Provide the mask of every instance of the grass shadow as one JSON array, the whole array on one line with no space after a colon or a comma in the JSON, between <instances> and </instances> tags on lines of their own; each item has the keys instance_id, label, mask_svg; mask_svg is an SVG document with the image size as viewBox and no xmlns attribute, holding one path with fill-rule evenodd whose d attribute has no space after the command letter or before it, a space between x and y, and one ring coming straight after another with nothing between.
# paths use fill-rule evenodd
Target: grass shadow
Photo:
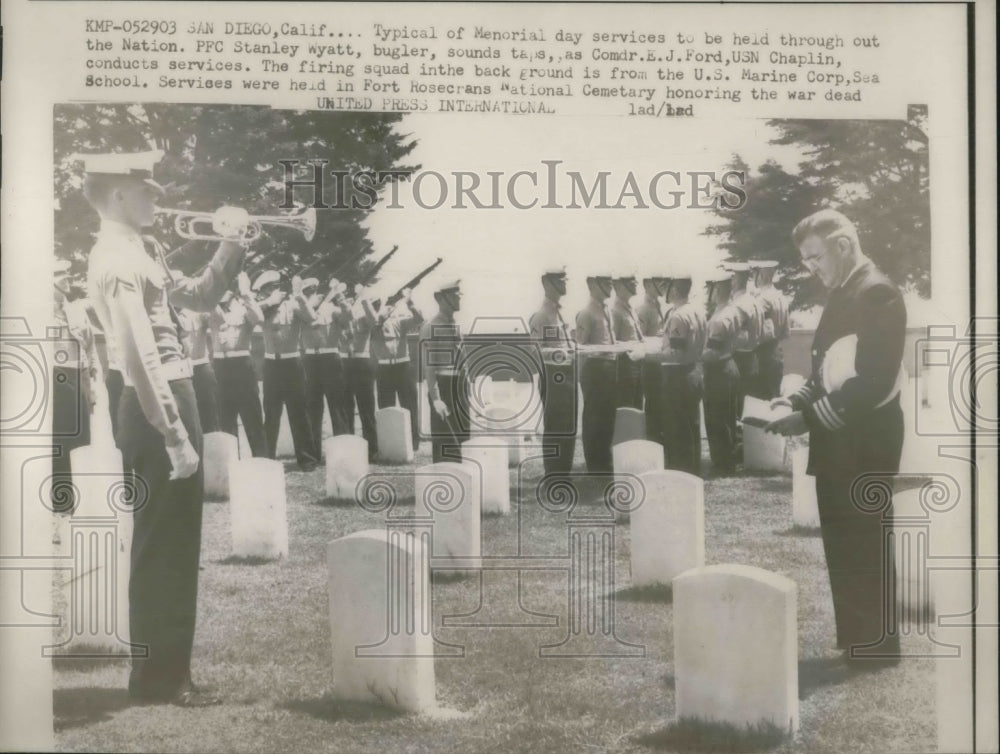
<instances>
[{"instance_id":1,"label":"grass shadow","mask_svg":"<svg viewBox=\"0 0 1000 754\"><path fill-rule=\"evenodd\" d=\"M80 727L109 720L114 713L131 706L131 700L126 689L92 688L63 688L53 690L53 727L56 732L72 728Z\"/></svg>"},{"instance_id":2,"label":"grass shadow","mask_svg":"<svg viewBox=\"0 0 1000 754\"><path fill-rule=\"evenodd\" d=\"M791 528L779 531L775 529L774 534L778 536L810 538L811 537L821 537L821 527L805 527L798 525L793 525Z\"/></svg>"},{"instance_id":3,"label":"grass shadow","mask_svg":"<svg viewBox=\"0 0 1000 754\"><path fill-rule=\"evenodd\" d=\"M52 656L52 667L57 672L91 672L101 670L109 667L127 663L131 661L131 656L124 647L120 652L112 655L96 656L79 656L79 654L65 655L56 654Z\"/></svg>"},{"instance_id":4,"label":"grass shadow","mask_svg":"<svg viewBox=\"0 0 1000 754\"><path fill-rule=\"evenodd\" d=\"M788 474L784 476L772 476L764 477L759 480L758 488L761 492L790 495L791 493L791 478Z\"/></svg>"},{"instance_id":5,"label":"grass shadow","mask_svg":"<svg viewBox=\"0 0 1000 754\"><path fill-rule=\"evenodd\" d=\"M668 584L651 584L653 585L635 586L619 590L614 593L614 598L618 600L629 602L650 603L672 603L673 598L672 591L672 586Z\"/></svg>"},{"instance_id":6,"label":"grass shadow","mask_svg":"<svg viewBox=\"0 0 1000 754\"><path fill-rule=\"evenodd\" d=\"M279 562L280 558L266 558L258 556L240 556L232 555L225 558L214 561L216 565L229 565L256 566L272 564Z\"/></svg>"},{"instance_id":7,"label":"grass shadow","mask_svg":"<svg viewBox=\"0 0 1000 754\"><path fill-rule=\"evenodd\" d=\"M726 754L732 752L759 752L771 750L786 742L789 737L788 733L772 723L767 722L741 727L725 723L706 721L688 718L683 718L664 728L636 738L636 742L647 747L674 752L702 752L714 754Z\"/></svg>"},{"instance_id":8,"label":"grass shadow","mask_svg":"<svg viewBox=\"0 0 1000 754\"><path fill-rule=\"evenodd\" d=\"M810 658L800 661L798 665L799 700L804 700L818 689L828 686L836 685L848 679L849 675L849 669L841 656L834 658Z\"/></svg>"},{"instance_id":9,"label":"grass shadow","mask_svg":"<svg viewBox=\"0 0 1000 754\"><path fill-rule=\"evenodd\" d=\"M364 511L365 507L355 498L341 498L328 496L315 500L316 504L324 507L339 508L343 509L350 508L355 508ZM397 509L401 507L415 508L415 496L405 496L397 499L392 508Z\"/></svg>"},{"instance_id":10,"label":"grass shadow","mask_svg":"<svg viewBox=\"0 0 1000 754\"><path fill-rule=\"evenodd\" d=\"M395 719L407 715L405 711L373 702L348 701L334 698L330 693L316 698L291 700L280 705L283 709L304 714L317 719L332 722L342 721L359 722L381 721Z\"/></svg>"}]
</instances>

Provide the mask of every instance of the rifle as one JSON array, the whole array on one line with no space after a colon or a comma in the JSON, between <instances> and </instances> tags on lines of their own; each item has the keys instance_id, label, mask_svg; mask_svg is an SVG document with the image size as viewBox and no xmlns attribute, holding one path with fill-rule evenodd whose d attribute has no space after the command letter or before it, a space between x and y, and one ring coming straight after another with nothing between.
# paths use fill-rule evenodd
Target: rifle
<instances>
[{"instance_id":1,"label":"rifle","mask_svg":"<svg viewBox=\"0 0 1000 754\"><path fill-rule=\"evenodd\" d=\"M385 306L387 308L392 306L399 302L403 297L403 292L408 289L412 290L428 275L442 263L443 258L437 258L437 260L424 269L405 284L395 293L386 299Z\"/></svg>"},{"instance_id":2,"label":"rifle","mask_svg":"<svg viewBox=\"0 0 1000 754\"><path fill-rule=\"evenodd\" d=\"M398 245L394 245L392 249L376 263L373 267L362 279L358 281L358 285L365 286L374 280L381 269L398 250Z\"/></svg>"}]
</instances>

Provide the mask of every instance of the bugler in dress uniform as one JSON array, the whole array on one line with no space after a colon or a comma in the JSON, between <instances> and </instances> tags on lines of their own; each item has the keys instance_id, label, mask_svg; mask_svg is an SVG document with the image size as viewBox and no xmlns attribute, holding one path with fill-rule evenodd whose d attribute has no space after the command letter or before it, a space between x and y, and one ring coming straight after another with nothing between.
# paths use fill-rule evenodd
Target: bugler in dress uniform
<instances>
[{"instance_id":1,"label":"bugler in dress uniform","mask_svg":"<svg viewBox=\"0 0 1000 754\"><path fill-rule=\"evenodd\" d=\"M576 447L577 415L577 380L575 348L570 330L562 315L561 300L566 293L568 280L564 267L547 270L541 277L545 297L538 311L531 316L529 323L531 337L542 347L543 371L539 376L539 387L543 408L543 444L547 449L555 448L556 455L546 455L543 460L546 473L571 471Z\"/></svg>"},{"instance_id":2,"label":"bugler in dress uniform","mask_svg":"<svg viewBox=\"0 0 1000 754\"><path fill-rule=\"evenodd\" d=\"M688 300L692 284L690 275L678 275L671 280L667 290L668 313L664 324L662 350L663 369L661 421L666 468L681 470L696 475L700 474L701 450L701 430L700 411L703 389L703 375L701 361L705 344L707 327L704 312Z\"/></svg>"},{"instance_id":3,"label":"bugler in dress uniform","mask_svg":"<svg viewBox=\"0 0 1000 754\"><path fill-rule=\"evenodd\" d=\"M439 309L438 313L421 327L420 338L421 369L428 393L428 399L431 406L430 423L433 462L454 461L461 458L461 444L470 436L470 388L466 371L462 362L462 332L454 317L461 304L461 281L455 280L441 284L434 293Z\"/></svg>"},{"instance_id":4,"label":"bugler in dress uniform","mask_svg":"<svg viewBox=\"0 0 1000 754\"><path fill-rule=\"evenodd\" d=\"M823 210L802 220L792 233L805 265L831 291L813 339L811 379L795 394L771 403L790 407L794 412L767 427L788 436L810 432L808 472L816 477L816 492L834 607L838 645L857 668L872 669L899 662L899 632L887 632L894 593L893 556L886 546L884 531L892 529L892 507L873 513L865 507L865 490L854 485L868 473L883 477L898 472L903 440L903 416L899 399L906 325L906 309L898 288L862 253L854 224L838 211ZM845 358L843 364L832 364L839 350ZM835 371L847 378L833 378Z\"/></svg>"},{"instance_id":5,"label":"bugler in dress uniform","mask_svg":"<svg viewBox=\"0 0 1000 754\"><path fill-rule=\"evenodd\" d=\"M282 413L286 407L296 458L300 469L306 471L313 469L318 464L319 452L313 445L313 437L305 402L305 374L299 350L301 329L313 323L314 315L301 290L301 282L297 277L292 280L292 296L288 296L281 288L282 276L277 271L269 270L260 274L252 285L259 298L255 303L263 320L262 326L265 349L263 376L263 401L265 430L270 458L275 457Z\"/></svg>"},{"instance_id":6,"label":"bugler in dress uniform","mask_svg":"<svg viewBox=\"0 0 1000 754\"><path fill-rule=\"evenodd\" d=\"M740 332L743 316L730 302L732 279L730 273L721 273L707 279L706 284L711 315L707 323L706 341L702 356L705 421L710 453L714 469L720 474L731 474L735 469L738 437L737 424L739 417L739 372L733 357L735 344Z\"/></svg>"},{"instance_id":7,"label":"bugler in dress uniform","mask_svg":"<svg viewBox=\"0 0 1000 754\"><path fill-rule=\"evenodd\" d=\"M315 278L308 278L303 281L303 293L307 296L309 305L314 310L315 318L311 323L300 330L307 394L306 400L314 448L321 453L322 445L323 411L325 402L330 417L332 435L348 434L348 422L345 414L346 402L346 382L343 360L340 352L342 331L350 326L350 313L343 296L346 286L337 279L331 279L326 296L319 293L319 281Z\"/></svg>"},{"instance_id":8,"label":"bugler in dress uniform","mask_svg":"<svg viewBox=\"0 0 1000 754\"><path fill-rule=\"evenodd\" d=\"M244 272L239 274L237 282L238 296L228 292L210 318L212 338L213 362L219 387L219 427L223 431L238 437L237 416L241 422L253 457L270 457L264 427L258 378L251 357L250 348L253 330L263 322L259 310L254 304L249 280Z\"/></svg>"},{"instance_id":9,"label":"bugler in dress uniform","mask_svg":"<svg viewBox=\"0 0 1000 754\"><path fill-rule=\"evenodd\" d=\"M397 306L385 307L380 300L364 303L375 323L371 337L372 356L376 363L376 382L377 404L380 409L397 405L410 411L411 437L413 449L417 450L419 446L418 401L416 386L410 377L410 361L406 338L407 334L420 327L423 322L423 317L406 290L403 300L405 312Z\"/></svg>"},{"instance_id":10,"label":"bugler in dress uniform","mask_svg":"<svg viewBox=\"0 0 1000 754\"><path fill-rule=\"evenodd\" d=\"M762 336L757 351L758 375L757 387L753 394L760 399L770 399L779 395L781 382L783 375L783 364L781 344L789 335L788 303L785 297L773 284L773 276L778 265L776 261L757 260L750 263L754 274L754 292L761 304L764 316Z\"/></svg>"},{"instance_id":11,"label":"bugler in dress uniform","mask_svg":"<svg viewBox=\"0 0 1000 754\"><path fill-rule=\"evenodd\" d=\"M241 243L224 241L204 271L192 278L173 278L159 248L146 249L140 230L153 224L156 197L163 191L152 179L152 167L163 155L158 151L135 155L86 155L85 196L101 216L101 228L89 259L88 285L95 310L117 353L125 384L119 407L119 441L126 469L144 482L147 498L135 509L130 578L130 633L132 642L147 648L146 658L134 657L128 688L133 697L150 702L172 702L190 707L218 701L195 690L190 678L190 662L195 623L203 492L200 456L202 435L191 377L193 371L182 347L172 305L206 312L215 307L242 264L244 252Z\"/></svg>"},{"instance_id":12,"label":"bugler in dress uniform","mask_svg":"<svg viewBox=\"0 0 1000 754\"><path fill-rule=\"evenodd\" d=\"M613 279L613 285L616 296L611 309L611 316L615 342L639 344L642 340L641 327L630 302L637 292L637 281L635 275L627 275ZM620 353L617 358L617 407L631 407L641 409L643 405L642 372L642 362L631 357L628 353Z\"/></svg>"},{"instance_id":13,"label":"bugler in dress uniform","mask_svg":"<svg viewBox=\"0 0 1000 754\"><path fill-rule=\"evenodd\" d=\"M587 468L591 472L613 472L611 447L617 406L617 356L612 350L592 349L587 347L614 345L615 339L610 310L606 303L612 289L612 280L610 276L599 275L586 278L591 298L586 307L577 314L575 337L582 350L580 376L583 402L581 436Z\"/></svg>"}]
</instances>

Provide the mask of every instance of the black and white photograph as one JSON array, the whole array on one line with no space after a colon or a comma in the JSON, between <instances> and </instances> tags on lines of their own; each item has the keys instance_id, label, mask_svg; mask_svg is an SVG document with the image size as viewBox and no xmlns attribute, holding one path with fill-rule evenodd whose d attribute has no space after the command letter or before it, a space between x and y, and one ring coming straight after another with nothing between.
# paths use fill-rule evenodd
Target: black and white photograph
<instances>
[{"instance_id":1,"label":"black and white photograph","mask_svg":"<svg viewBox=\"0 0 1000 754\"><path fill-rule=\"evenodd\" d=\"M67 50L39 71L33 98L4 79L3 501L1 750L112 751L715 752L996 752L996 430L995 205L980 187L996 137L973 129L989 104L965 47L946 48L949 62L903 61L923 39L981 39L981 4L840 4L700 6L696 4L419 4L425 15L389 3L207 4L203 17L176 3L113 5L22 0L3 24L14 71L31 76L20 28L63 23ZM31 134L9 113L22 105Z\"/></svg>"}]
</instances>

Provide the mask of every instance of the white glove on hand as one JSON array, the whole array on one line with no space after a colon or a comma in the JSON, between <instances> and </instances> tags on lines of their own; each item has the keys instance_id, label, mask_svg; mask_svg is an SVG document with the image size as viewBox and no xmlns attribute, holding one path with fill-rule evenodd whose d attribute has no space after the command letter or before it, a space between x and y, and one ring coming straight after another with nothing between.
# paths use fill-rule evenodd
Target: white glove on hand
<instances>
[{"instance_id":1,"label":"white glove on hand","mask_svg":"<svg viewBox=\"0 0 1000 754\"><path fill-rule=\"evenodd\" d=\"M644 351L641 349L634 349L627 352L629 359L634 362L641 361L644 357Z\"/></svg>"},{"instance_id":2,"label":"white glove on hand","mask_svg":"<svg viewBox=\"0 0 1000 754\"><path fill-rule=\"evenodd\" d=\"M432 403L434 410L442 419L446 419L451 415L444 401L439 398L433 400Z\"/></svg>"},{"instance_id":3,"label":"white glove on hand","mask_svg":"<svg viewBox=\"0 0 1000 754\"><path fill-rule=\"evenodd\" d=\"M199 457L189 440L185 439L182 443L175 445L168 445L166 449L172 469L169 479L176 480L190 477L197 471L199 463Z\"/></svg>"}]
</instances>

